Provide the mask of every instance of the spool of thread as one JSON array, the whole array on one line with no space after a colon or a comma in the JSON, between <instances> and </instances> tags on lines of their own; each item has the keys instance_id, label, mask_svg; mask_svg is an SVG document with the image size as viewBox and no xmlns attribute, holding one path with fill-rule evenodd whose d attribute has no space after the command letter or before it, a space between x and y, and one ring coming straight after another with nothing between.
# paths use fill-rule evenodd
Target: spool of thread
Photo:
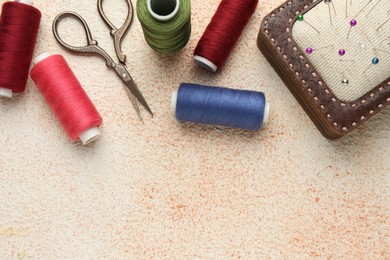
<instances>
[{"instance_id":1,"label":"spool of thread","mask_svg":"<svg viewBox=\"0 0 390 260\"><path fill-rule=\"evenodd\" d=\"M41 14L39 10L33 7L31 0L21 0L17 2L7 2L3 4L0 22L0 97L8 98L12 98L14 92L19 93L24 91L26 86L30 66L32 58L41 18Z\"/></svg>"},{"instance_id":2,"label":"spool of thread","mask_svg":"<svg viewBox=\"0 0 390 260\"><path fill-rule=\"evenodd\" d=\"M191 34L191 4L190 0L137 0L137 15L143 30L145 40L152 49L159 53L168 54L175 53L182 49L187 43Z\"/></svg>"},{"instance_id":3,"label":"spool of thread","mask_svg":"<svg viewBox=\"0 0 390 260\"><path fill-rule=\"evenodd\" d=\"M258 0L222 0L217 10L196 47L194 53L194 59L195 63L203 68L212 72L215 72L224 65L226 61L237 42L241 34L257 6Z\"/></svg>"},{"instance_id":4,"label":"spool of thread","mask_svg":"<svg viewBox=\"0 0 390 260\"><path fill-rule=\"evenodd\" d=\"M186 83L182 83L177 91L173 92L171 102L171 112L179 122L190 122L213 125L220 125L234 128L238 128L256 131L260 129L264 123L268 121L270 107L266 100L265 95L260 92L245 90L237 90L226 88L206 86Z\"/></svg>"},{"instance_id":5,"label":"spool of thread","mask_svg":"<svg viewBox=\"0 0 390 260\"><path fill-rule=\"evenodd\" d=\"M30 75L50 107L69 136L74 141L81 140L84 145L92 142L98 138L101 134L98 127L102 124L102 119L95 107L89 98L76 77L64 59L62 55L52 55L45 53L36 58L33 62L33 68Z\"/></svg>"}]
</instances>

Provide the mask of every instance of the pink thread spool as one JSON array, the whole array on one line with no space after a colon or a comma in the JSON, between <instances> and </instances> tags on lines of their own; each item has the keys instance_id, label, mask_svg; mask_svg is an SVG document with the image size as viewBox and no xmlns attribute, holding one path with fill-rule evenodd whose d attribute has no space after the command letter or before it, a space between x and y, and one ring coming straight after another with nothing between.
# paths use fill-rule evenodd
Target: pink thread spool
<instances>
[{"instance_id":1,"label":"pink thread spool","mask_svg":"<svg viewBox=\"0 0 390 260\"><path fill-rule=\"evenodd\" d=\"M102 124L102 119L95 107L89 98L74 74L66 62L63 56L59 55L52 55L45 53L36 58L33 62L33 68L30 73L33 80L65 130L70 138L74 141L80 140L84 144L90 143L97 139L101 134L98 127Z\"/></svg>"}]
</instances>

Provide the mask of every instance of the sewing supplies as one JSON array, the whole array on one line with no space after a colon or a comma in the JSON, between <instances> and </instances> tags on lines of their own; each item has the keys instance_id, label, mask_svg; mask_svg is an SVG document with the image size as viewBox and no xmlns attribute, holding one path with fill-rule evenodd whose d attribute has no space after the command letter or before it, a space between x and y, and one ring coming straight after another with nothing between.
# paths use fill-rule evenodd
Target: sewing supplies
<instances>
[{"instance_id":1,"label":"sewing supplies","mask_svg":"<svg viewBox=\"0 0 390 260\"><path fill-rule=\"evenodd\" d=\"M194 53L194 62L203 68L210 71L215 72L224 65L226 61L237 42L241 34L257 6L258 0L243 0L239 1L235 0L222 0L217 10L196 47Z\"/></svg>"},{"instance_id":2,"label":"sewing supplies","mask_svg":"<svg viewBox=\"0 0 390 260\"><path fill-rule=\"evenodd\" d=\"M129 8L127 18L124 24L120 29L116 30L106 17L101 6L101 0L98 0L98 11L103 20L108 24L111 29L112 36L114 37L114 42L116 54L119 60L119 63L115 63L111 57L98 45L97 41L93 39L89 28L85 20L78 14L74 12L62 12L53 20L53 33L56 39L62 47L72 53L82 55L96 55L104 58L106 62L106 66L115 71L118 76L123 82L125 84L128 95L140 119L142 119L138 102L142 104L153 117L153 113L139 89L129 73L125 64L125 58L120 49L120 44L123 36L130 26L133 15L133 9L130 0L126 0ZM58 32L58 27L59 21L66 17L71 17L81 22L85 31L87 39L87 45L78 47L69 45L62 40Z\"/></svg>"},{"instance_id":3,"label":"sewing supplies","mask_svg":"<svg viewBox=\"0 0 390 260\"><path fill-rule=\"evenodd\" d=\"M41 14L39 10L32 6L32 0L21 0L16 2L7 2L3 4L0 22L0 97L11 98L14 92L19 93L25 90L28 77L28 73L32 58L41 18Z\"/></svg>"},{"instance_id":4,"label":"sewing supplies","mask_svg":"<svg viewBox=\"0 0 390 260\"><path fill-rule=\"evenodd\" d=\"M45 53L36 58L33 62L33 67L31 71L31 77L46 100L49 106L56 116L70 138L74 141L81 140L84 145L92 142L97 139L100 135L99 127L102 123L102 119L95 107L89 98L76 77L64 59L62 55L52 55Z\"/></svg>"},{"instance_id":5,"label":"sewing supplies","mask_svg":"<svg viewBox=\"0 0 390 260\"><path fill-rule=\"evenodd\" d=\"M167 0L163 1L159 0L137 0L137 15L143 30L145 40L150 47L157 52L164 54L176 53L186 46L191 34L191 4L190 0Z\"/></svg>"},{"instance_id":6,"label":"sewing supplies","mask_svg":"<svg viewBox=\"0 0 390 260\"><path fill-rule=\"evenodd\" d=\"M177 91L173 91L171 102L171 112L179 122L191 122L212 125L219 125L236 128L251 130L255 131L260 129L264 123L268 121L270 105L266 101L264 93L246 90L239 90L185 83L182 83Z\"/></svg>"},{"instance_id":7,"label":"sewing supplies","mask_svg":"<svg viewBox=\"0 0 390 260\"><path fill-rule=\"evenodd\" d=\"M390 104L390 80L389 76L390 58L389 17L390 1L376 0L345 1L325 0L288 0L263 19L258 38L258 46L266 58L275 69L317 127L326 138L335 139L342 137L353 130Z\"/></svg>"}]
</instances>

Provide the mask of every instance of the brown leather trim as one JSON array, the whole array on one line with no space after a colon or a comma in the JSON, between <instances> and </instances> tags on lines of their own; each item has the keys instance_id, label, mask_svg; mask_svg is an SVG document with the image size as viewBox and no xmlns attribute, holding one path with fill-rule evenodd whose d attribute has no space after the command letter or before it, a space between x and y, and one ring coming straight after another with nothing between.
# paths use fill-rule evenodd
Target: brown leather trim
<instances>
[{"instance_id":1,"label":"brown leather trim","mask_svg":"<svg viewBox=\"0 0 390 260\"><path fill-rule=\"evenodd\" d=\"M281 5L265 17L262 22L257 41L258 47L299 102L314 123L324 136L329 139L338 139L356 128L361 124L390 104L390 77L357 100L350 102L344 102L338 99L332 92L310 62L306 57L304 51L300 49L292 36L292 27L297 18L297 14L303 14L324 0L290 0Z\"/></svg>"}]
</instances>

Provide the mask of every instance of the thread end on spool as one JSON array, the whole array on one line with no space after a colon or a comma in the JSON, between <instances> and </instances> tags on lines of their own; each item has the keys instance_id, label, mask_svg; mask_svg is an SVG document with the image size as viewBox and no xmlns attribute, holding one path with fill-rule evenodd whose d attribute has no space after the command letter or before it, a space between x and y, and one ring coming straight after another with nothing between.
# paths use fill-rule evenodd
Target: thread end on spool
<instances>
[{"instance_id":1,"label":"thread end on spool","mask_svg":"<svg viewBox=\"0 0 390 260\"><path fill-rule=\"evenodd\" d=\"M12 98L13 96L13 91L9 89L4 88L0 88L0 98Z\"/></svg>"},{"instance_id":2,"label":"thread end on spool","mask_svg":"<svg viewBox=\"0 0 390 260\"><path fill-rule=\"evenodd\" d=\"M195 64L196 64L205 69L212 72L216 72L217 71L217 67L214 63L207 59L203 57L196 55L195 54L194 59Z\"/></svg>"},{"instance_id":3,"label":"thread end on spool","mask_svg":"<svg viewBox=\"0 0 390 260\"><path fill-rule=\"evenodd\" d=\"M38 63L51 56L52 56L51 54L46 52L47 53L44 53L36 57L33 61L33 66L37 65Z\"/></svg>"},{"instance_id":4,"label":"thread end on spool","mask_svg":"<svg viewBox=\"0 0 390 260\"><path fill-rule=\"evenodd\" d=\"M175 118L176 116L176 111L177 103L178 95L178 91L176 90L172 92L171 99L171 113Z\"/></svg>"},{"instance_id":5,"label":"thread end on spool","mask_svg":"<svg viewBox=\"0 0 390 260\"><path fill-rule=\"evenodd\" d=\"M33 1L31 0L17 0L16 2L22 3L28 5L32 5L33 3Z\"/></svg>"},{"instance_id":6,"label":"thread end on spool","mask_svg":"<svg viewBox=\"0 0 390 260\"><path fill-rule=\"evenodd\" d=\"M152 0L147 0L147 8L150 15L155 19L163 22L168 21L174 18L177 14L179 10L180 2L180 0L168 0L164 1Z\"/></svg>"},{"instance_id":7,"label":"thread end on spool","mask_svg":"<svg viewBox=\"0 0 390 260\"><path fill-rule=\"evenodd\" d=\"M267 123L269 119L270 109L270 103L267 102L265 105L264 109L263 122L263 123Z\"/></svg>"},{"instance_id":8,"label":"thread end on spool","mask_svg":"<svg viewBox=\"0 0 390 260\"><path fill-rule=\"evenodd\" d=\"M80 136L79 137L84 146L85 145L86 145L93 142L100 137L101 133L98 127L93 127L80 134Z\"/></svg>"}]
</instances>

